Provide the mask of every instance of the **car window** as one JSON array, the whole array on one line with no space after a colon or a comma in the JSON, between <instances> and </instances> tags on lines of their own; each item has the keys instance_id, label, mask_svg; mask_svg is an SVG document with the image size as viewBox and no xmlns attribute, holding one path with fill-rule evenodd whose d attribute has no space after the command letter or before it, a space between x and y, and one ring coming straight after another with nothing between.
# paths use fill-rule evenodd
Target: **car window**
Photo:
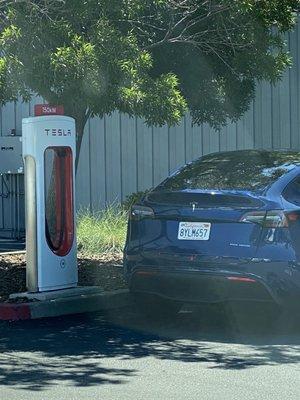
<instances>
[{"instance_id":1,"label":"car window","mask_svg":"<svg viewBox=\"0 0 300 400\"><path fill-rule=\"evenodd\" d=\"M294 168L300 161L300 153L279 151L270 152L252 150L254 151L243 151L218 153L202 157L198 160L189 164L178 171L158 186L159 189L168 190L201 189L216 189L214 190L232 189L257 190L265 188L274 182L280 177Z\"/></svg>"},{"instance_id":2,"label":"car window","mask_svg":"<svg viewBox=\"0 0 300 400\"><path fill-rule=\"evenodd\" d=\"M300 206L300 176L299 176L290 183L285 189L283 193L283 195L284 199L290 202L299 206Z\"/></svg>"}]
</instances>

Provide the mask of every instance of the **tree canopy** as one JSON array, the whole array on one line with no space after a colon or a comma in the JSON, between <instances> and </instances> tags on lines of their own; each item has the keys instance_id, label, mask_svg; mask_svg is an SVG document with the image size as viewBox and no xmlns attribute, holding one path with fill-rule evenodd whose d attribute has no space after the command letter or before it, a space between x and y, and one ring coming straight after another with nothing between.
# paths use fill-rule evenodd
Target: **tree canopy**
<instances>
[{"instance_id":1,"label":"tree canopy","mask_svg":"<svg viewBox=\"0 0 300 400\"><path fill-rule=\"evenodd\" d=\"M254 96L256 82L264 79L275 83L291 62L281 34L293 28L300 0L85 0L81 1L65 0L0 1L1 30L0 37L1 54L0 61L0 101L4 103L21 97L27 101L33 93L41 95L51 104L64 104L67 113L76 118L78 129L78 148L80 145L84 126L89 116L109 114L115 110L144 118L148 124L176 124L186 111L190 110L194 123L206 122L217 129L229 120L236 120L245 112Z\"/></svg>"}]
</instances>

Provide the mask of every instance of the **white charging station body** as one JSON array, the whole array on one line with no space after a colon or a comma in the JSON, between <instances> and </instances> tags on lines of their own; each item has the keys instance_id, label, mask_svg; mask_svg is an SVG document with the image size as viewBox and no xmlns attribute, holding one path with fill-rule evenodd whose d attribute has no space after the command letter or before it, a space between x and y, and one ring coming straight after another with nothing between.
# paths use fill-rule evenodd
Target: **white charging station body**
<instances>
[{"instance_id":1,"label":"white charging station body","mask_svg":"<svg viewBox=\"0 0 300 400\"><path fill-rule=\"evenodd\" d=\"M22 148L25 170L26 243L27 259L27 288L29 292L41 292L76 287L78 280L77 253L75 215L75 173L76 139L75 120L69 117L60 115L51 115L27 118L22 120Z\"/></svg>"}]
</instances>

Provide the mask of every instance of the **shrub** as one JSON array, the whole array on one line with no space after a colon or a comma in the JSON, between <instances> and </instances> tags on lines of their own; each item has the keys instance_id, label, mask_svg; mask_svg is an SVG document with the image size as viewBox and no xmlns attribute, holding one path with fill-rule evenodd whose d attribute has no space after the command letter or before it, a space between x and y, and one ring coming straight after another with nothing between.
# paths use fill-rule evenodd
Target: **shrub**
<instances>
[{"instance_id":1,"label":"shrub","mask_svg":"<svg viewBox=\"0 0 300 400\"><path fill-rule=\"evenodd\" d=\"M78 213L77 224L77 234L78 248L81 253L91 256L106 253L118 253L122 251L125 243L127 224L127 213L121 206L117 206L108 206L103 210L97 213L91 213L86 210L82 210Z\"/></svg>"}]
</instances>

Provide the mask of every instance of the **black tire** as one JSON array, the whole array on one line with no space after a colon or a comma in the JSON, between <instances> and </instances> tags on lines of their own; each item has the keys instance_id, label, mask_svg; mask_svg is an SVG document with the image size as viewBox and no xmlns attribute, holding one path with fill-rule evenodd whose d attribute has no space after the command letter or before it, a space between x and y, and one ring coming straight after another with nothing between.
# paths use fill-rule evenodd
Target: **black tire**
<instances>
[{"instance_id":1,"label":"black tire","mask_svg":"<svg viewBox=\"0 0 300 400\"><path fill-rule=\"evenodd\" d=\"M137 307L139 312L146 317L157 320L158 319L169 319L174 318L181 308L182 304L178 302L167 299L162 298L158 296L139 293L132 293L136 307Z\"/></svg>"}]
</instances>

